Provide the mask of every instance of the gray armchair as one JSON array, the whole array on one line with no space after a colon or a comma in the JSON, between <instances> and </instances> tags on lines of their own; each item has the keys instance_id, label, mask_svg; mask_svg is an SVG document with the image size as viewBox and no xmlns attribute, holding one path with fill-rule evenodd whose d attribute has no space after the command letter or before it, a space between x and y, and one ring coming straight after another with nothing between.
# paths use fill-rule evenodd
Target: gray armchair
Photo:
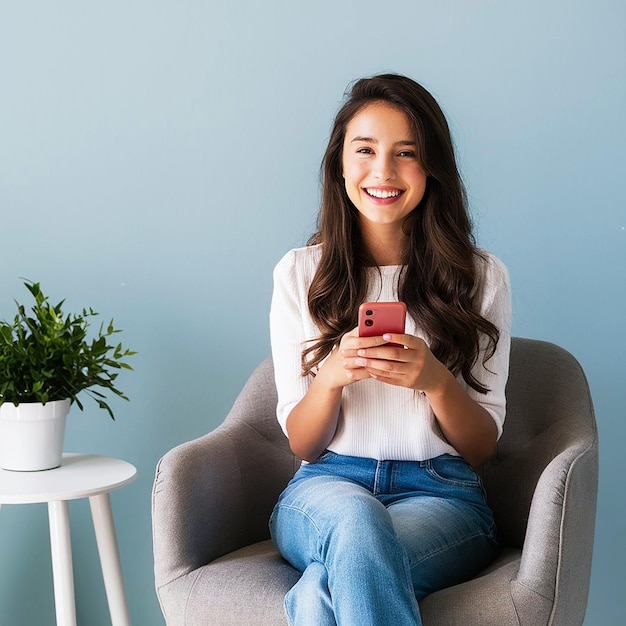
<instances>
[{"instance_id":1,"label":"gray armchair","mask_svg":"<svg viewBox=\"0 0 626 626\"><path fill-rule=\"evenodd\" d=\"M432 594L419 602L425 626L447 625L480 626L577 626L583 622L587 602L593 542L598 474L598 439L592 403L586 378L578 362L566 351L550 343L514 337L512 344L507 417L496 459L481 471L500 532L501 552L494 563L473 580ZM276 396L272 365L268 358L252 374L223 424L207 435L172 449L158 463L153 492L153 529L156 590L168 626L279 626L287 624L283 611L283 597L300 575L280 557L269 539L267 521L278 496L299 465L275 419Z\"/></svg>"}]
</instances>

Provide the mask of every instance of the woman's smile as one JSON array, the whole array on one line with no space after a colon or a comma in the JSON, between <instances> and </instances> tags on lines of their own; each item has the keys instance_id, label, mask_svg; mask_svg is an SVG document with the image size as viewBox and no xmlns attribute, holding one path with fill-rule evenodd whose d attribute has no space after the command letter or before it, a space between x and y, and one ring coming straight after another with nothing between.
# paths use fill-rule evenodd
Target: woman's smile
<instances>
[{"instance_id":1,"label":"woman's smile","mask_svg":"<svg viewBox=\"0 0 626 626\"><path fill-rule=\"evenodd\" d=\"M405 192L400 189L389 187L370 187L363 190L371 197L374 202L378 201L379 204L391 204Z\"/></svg>"}]
</instances>

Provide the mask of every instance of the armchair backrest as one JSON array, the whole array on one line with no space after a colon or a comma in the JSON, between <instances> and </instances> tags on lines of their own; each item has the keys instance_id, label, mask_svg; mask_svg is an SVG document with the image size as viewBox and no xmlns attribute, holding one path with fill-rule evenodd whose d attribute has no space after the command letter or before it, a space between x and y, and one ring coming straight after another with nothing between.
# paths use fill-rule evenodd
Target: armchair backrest
<instances>
[{"instance_id":1,"label":"armchair backrest","mask_svg":"<svg viewBox=\"0 0 626 626\"><path fill-rule=\"evenodd\" d=\"M224 423L242 422L251 426L265 441L289 452L288 442L277 421L276 413L277 401L277 392L275 387L273 361L270 357L261 362L252 373L237 398L226 418Z\"/></svg>"}]
</instances>

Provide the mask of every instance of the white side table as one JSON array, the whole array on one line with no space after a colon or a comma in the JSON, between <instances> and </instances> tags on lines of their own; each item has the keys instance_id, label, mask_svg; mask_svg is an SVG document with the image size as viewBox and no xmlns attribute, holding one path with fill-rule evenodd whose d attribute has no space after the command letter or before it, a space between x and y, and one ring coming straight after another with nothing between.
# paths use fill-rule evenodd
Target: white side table
<instances>
[{"instance_id":1,"label":"white side table","mask_svg":"<svg viewBox=\"0 0 626 626\"><path fill-rule=\"evenodd\" d=\"M48 503L49 519L57 626L76 626L75 598L68 507L68 500L85 498L89 499L110 613L113 626L130 626L130 622L110 501L109 493L130 483L135 479L137 471L133 465L121 460L107 457L83 454L64 454L62 464L59 468L36 472L19 472L0 470L0 504Z\"/></svg>"}]
</instances>

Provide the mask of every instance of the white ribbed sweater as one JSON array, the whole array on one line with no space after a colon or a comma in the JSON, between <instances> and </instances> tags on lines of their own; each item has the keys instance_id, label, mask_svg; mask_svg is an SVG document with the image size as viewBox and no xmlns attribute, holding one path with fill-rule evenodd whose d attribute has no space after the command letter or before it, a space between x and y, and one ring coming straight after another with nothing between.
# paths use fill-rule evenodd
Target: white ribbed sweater
<instances>
[{"instance_id":1,"label":"white ribbed sweater","mask_svg":"<svg viewBox=\"0 0 626 626\"><path fill-rule=\"evenodd\" d=\"M414 391L369 379L344 387L337 431L328 449L340 454L384 460L425 460L446 453L458 455L457 451L445 441L427 399ZM270 334L278 395L277 418L286 435L287 416L306 393L312 378L301 376L301 354L306 341L317 337L320 332L309 315L307 301L308 290L318 264L321 251L319 245L290 250L274 269L274 289L270 313ZM467 393L484 407L492 416L501 434L505 416L505 387L508 374L511 312L509 278L505 266L495 257L487 253L487 263L481 263L483 275L482 315L494 323L501 332L496 353L487 363L489 370L483 368L480 357L473 373L491 391L486 394L477 393L460 380ZM394 301L398 299L397 286L398 266L386 266L371 270L370 287L367 301ZM408 316L406 332L427 339L413 319Z\"/></svg>"}]
</instances>

